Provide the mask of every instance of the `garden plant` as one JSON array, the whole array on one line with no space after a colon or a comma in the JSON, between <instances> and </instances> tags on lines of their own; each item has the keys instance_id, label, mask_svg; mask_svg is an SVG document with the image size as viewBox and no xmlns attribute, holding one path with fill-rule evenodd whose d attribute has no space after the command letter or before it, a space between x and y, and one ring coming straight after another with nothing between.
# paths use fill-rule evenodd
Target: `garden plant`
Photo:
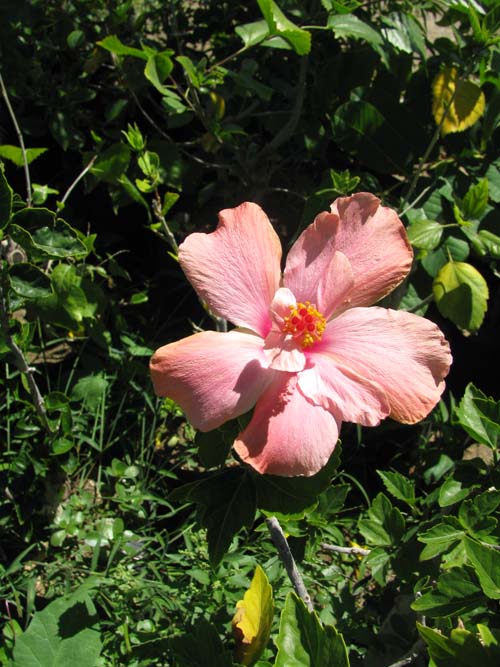
<instances>
[{"instance_id":1,"label":"garden plant","mask_svg":"<svg viewBox=\"0 0 500 667\"><path fill-rule=\"evenodd\" d=\"M244 4L206 0L0 0L0 666L5 667L479 667L496 667L500 660L500 398L498 391L500 336L500 5L499 0L253 0Z\"/></svg>"}]
</instances>

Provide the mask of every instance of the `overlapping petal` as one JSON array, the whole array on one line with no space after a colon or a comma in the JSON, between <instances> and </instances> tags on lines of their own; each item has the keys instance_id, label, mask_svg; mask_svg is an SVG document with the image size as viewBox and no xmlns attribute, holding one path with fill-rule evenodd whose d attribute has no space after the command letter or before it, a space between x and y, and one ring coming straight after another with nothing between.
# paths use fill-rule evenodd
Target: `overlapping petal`
<instances>
[{"instance_id":1,"label":"overlapping petal","mask_svg":"<svg viewBox=\"0 0 500 667\"><path fill-rule=\"evenodd\" d=\"M337 442L341 419L340 415L333 414L322 407L312 404L302 393L297 385L297 374L279 373L257 403L251 421L245 430L239 435L234 444L235 449L239 456L259 472L283 476L312 475L319 471L327 462Z\"/></svg>"},{"instance_id":2,"label":"overlapping petal","mask_svg":"<svg viewBox=\"0 0 500 667\"><path fill-rule=\"evenodd\" d=\"M317 309L328 319L348 298L354 284L354 278L350 263L346 256L337 248L336 237L339 225L339 219L337 215L325 212L318 215L312 224L307 227L294 244L288 253L283 280L284 285L292 291L298 301L304 302L308 300L316 305Z\"/></svg>"},{"instance_id":3,"label":"overlapping petal","mask_svg":"<svg viewBox=\"0 0 500 667\"><path fill-rule=\"evenodd\" d=\"M339 222L335 237L335 249L345 254L349 260L354 274L355 287L350 296L349 307L371 305L392 291L407 275L411 267L413 255L403 224L394 210L381 206L378 198L368 193L358 193L351 196L335 200L331 207L331 212L339 217Z\"/></svg>"},{"instance_id":4,"label":"overlapping petal","mask_svg":"<svg viewBox=\"0 0 500 667\"><path fill-rule=\"evenodd\" d=\"M339 372L346 368L380 387L384 392L390 407L390 416L403 423L414 423L425 417L437 403L444 389L444 381L451 363L451 355L448 343L437 326L426 319L409 313L376 307L366 308L353 308L341 314L327 326L320 348L325 350L331 361L335 356L339 361Z\"/></svg>"},{"instance_id":5,"label":"overlapping petal","mask_svg":"<svg viewBox=\"0 0 500 667\"><path fill-rule=\"evenodd\" d=\"M210 234L196 233L189 235L179 249L179 261L187 277L203 301L207 303L213 312L239 326L249 328L265 338L270 329L269 306L280 282L281 243L267 216L256 203L246 202L235 208L221 211L219 215L219 224L216 230Z\"/></svg>"},{"instance_id":6,"label":"overlapping petal","mask_svg":"<svg viewBox=\"0 0 500 667\"><path fill-rule=\"evenodd\" d=\"M342 415L343 420L367 426L377 426L381 420L389 415L391 410L386 394L383 388L375 382L364 377L341 362L335 353L333 344L311 355L312 366L299 374L299 386L304 395L317 405L321 405L326 409Z\"/></svg>"},{"instance_id":7,"label":"overlapping petal","mask_svg":"<svg viewBox=\"0 0 500 667\"><path fill-rule=\"evenodd\" d=\"M170 397L182 407L192 425L203 431L211 430L251 409L272 380L275 372L266 368L266 362L263 353L263 340L254 334L235 330L228 333L203 332L159 348L152 357L150 364L151 374L155 390L158 395Z\"/></svg>"}]
</instances>

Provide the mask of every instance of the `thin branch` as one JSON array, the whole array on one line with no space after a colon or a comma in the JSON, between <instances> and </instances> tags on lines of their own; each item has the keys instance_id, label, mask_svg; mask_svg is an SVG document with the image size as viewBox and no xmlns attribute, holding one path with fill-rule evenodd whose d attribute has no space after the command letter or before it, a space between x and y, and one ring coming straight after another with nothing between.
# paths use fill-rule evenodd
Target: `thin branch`
<instances>
[{"instance_id":1,"label":"thin branch","mask_svg":"<svg viewBox=\"0 0 500 667\"><path fill-rule=\"evenodd\" d=\"M164 232L170 245L174 251L175 255L178 255L178 245L176 241L175 237L168 224L165 217L162 212L162 205L160 195L157 189L154 194L152 205L153 211L155 216L162 226Z\"/></svg>"},{"instance_id":2,"label":"thin branch","mask_svg":"<svg viewBox=\"0 0 500 667\"><path fill-rule=\"evenodd\" d=\"M290 580L296 593L304 602L310 611L314 610L310 596L305 586L301 575L297 567L285 536L277 518L275 517L266 518L266 522L273 543L278 550L279 556L284 565Z\"/></svg>"},{"instance_id":3,"label":"thin branch","mask_svg":"<svg viewBox=\"0 0 500 667\"><path fill-rule=\"evenodd\" d=\"M415 661L425 647L424 641L420 637L413 645L408 653L399 660L393 663L387 667L404 667L410 664Z\"/></svg>"},{"instance_id":4,"label":"thin branch","mask_svg":"<svg viewBox=\"0 0 500 667\"><path fill-rule=\"evenodd\" d=\"M22 154L26 185L27 195L26 203L28 208L32 206L32 193L31 182L28 159L23 137L21 130L18 123L7 92L1 73L0 74L0 88L12 121L16 131Z\"/></svg>"},{"instance_id":5,"label":"thin branch","mask_svg":"<svg viewBox=\"0 0 500 667\"><path fill-rule=\"evenodd\" d=\"M92 167L97 158L97 155L94 155L88 164L76 178L68 188L60 202L58 202L57 208L57 212L61 211L64 207L67 200L74 189L80 181Z\"/></svg>"},{"instance_id":6,"label":"thin branch","mask_svg":"<svg viewBox=\"0 0 500 667\"><path fill-rule=\"evenodd\" d=\"M3 288L0 284L0 328L4 330L5 341L12 353L14 358L14 362L19 371L26 375L30 393L37 412L43 427L50 435L52 431L49 423L43 397L40 391L33 374L33 370L28 364L22 351L9 333L9 322L7 312L7 303Z\"/></svg>"},{"instance_id":7,"label":"thin branch","mask_svg":"<svg viewBox=\"0 0 500 667\"><path fill-rule=\"evenodd\" d=\"M356 546L350 547L346 547L324 543L319 544L323 550L328 551L335 552L343 554L356 555L360 555L365 556L370 553L370 549L365 549L361 547Z\"/></svg>"}]
</instances>

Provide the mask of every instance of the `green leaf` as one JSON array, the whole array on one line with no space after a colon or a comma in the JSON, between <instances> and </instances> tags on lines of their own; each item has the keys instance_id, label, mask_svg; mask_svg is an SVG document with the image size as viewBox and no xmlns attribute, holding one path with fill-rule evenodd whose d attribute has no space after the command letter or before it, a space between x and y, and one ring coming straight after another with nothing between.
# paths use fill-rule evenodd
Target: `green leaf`
<instances>
[{"instance_id":1,"label":"green leaf","mask_svg":"<svg viewBox=\"0 0 500 667\"><path fill-rule=\"evenodd\" d=\"M311 36L309 32L298 27L285 16L281 10L273 0L257 0L261 11L269 27L270 34L279 36L285 39L292 47L298 55L305 55L309 53L311 48Z\"/></svg>"},{"instance_id":2,"label":"green leaf","mask_svg":"<svg viewBox=\"0 0 500 667\"><path fill-rule=\"evenodd\" d=\"M486 209L488 202L488 192L489 190L487 178L484 178L476 184L471 186L463 199L460 207L464 218L469 220L474 219L479 220L483 215Z\"/></svg>"},{"instance_id":3,"label":"green leaf","mask_svg":"<svg viewBox=\"0 0 500 667\"><path fill-rule=\"evenodd\" d=\"M447 617L462 614L476 608L483 601L483 595L471 568L467 567L455 567L440 575L436 591L430 591L417 598L411 606L413 610L419 613L433 617Z\"/></svg>"},{"instance_id":4,"label":"green leaf","mask_svg":"<svg viewBox=\"0 0 500 667\"><path fill-rule=\"evenodd\" d=\"M170 640L170 646L172 651L177 659L177 664L183 667L233 667L233 663L231 653L225 650L221 640L214 626L201 616L188 633L179 637L175 637Z\"/></svg>"},{"instance_id":5,"label":"green leaf","mask_svg":"<svg viewBox=\"0 0 500 667\"><path fill-rule=\"evenodd\" d=\"M60 218L56 219L53 212L43 208L28 208L18 211L13 217L10 231L12 238L36 258L45 258L46 256L56 258L65 258L69 257L82 258L88 255L88 251L85 245L80 239L77 232L70 225Z\"/></svg>"},{"instance_id":6,"label":"green leaf","mask_svg":"<svg viewBox=\"0 0 500 667\"><path fill-rule=\"evenodd\" d=\"M488 628L485 633L482 626L478 625L481 637L476 636L471 632L462 628L457 628L451 631L449 638L435 630L417 623L418 631L426 643L433 664L437 667L476 667L480 665L484 667L496 667L500 659L500 651L498 645L498 638Z\"/></svg>"},{"instance_id":7,"label":"green leaf","mask_svg":"<svg viewBox=\"0 0 500 667\"><path fill-rule=\"evenodd\" d=\"M245 47L249 48L262 42L267 37L270 35L269 27L266 20L260 20L235 27L235 32L243 42Z\"/></svg>"},{"instance_id":8,"label":"green leaf","mask_svg":"<svg viewBox=\"0 0 500 667\"><path fill-rule=\"evenodd\" d=\"M72 663L81 667L95 667L101 650L101 641L97 626L98 619L95 608L89 596L78 592L68 598L55 599L42 611L35 613L31 622L26 631L16 638L13 654L13 667L66 667Z\"/></svg>"},{"instance_id":9,"label":"green leaf","mask_svg":"<svg viewBox=\"0 0 500 667\"><path fill-rule=\"evenodd\" d=\"M450 523L441 522L419 535L417 539L426 545L420 556L420 560L428 560L442 553L450 550L459 541L465 536L465 532L462 528Z\"/></svg>"},{"instance_id":10,"label":"green leaf","mask_svg":"<svg viewBox=\"0 0 500 667\"><path fill-rule=\"evenodd\" d=\"M466 529L468 533L480 539L487 539L490 534L495 528L497 524L497 519L487 515L490 513L484 511L487 501L484 497L484 493L470 500L466 500L461 503L458 514L458 518L461 524ZM500 492L496 492L492 490L492 493L496 496L497 506L500 502Z\"/></svg>"},{"instance_id":11,"label":"green leaf","mask_svg":"<svg viewBox=\"0 0 500 667\"><path fill-rule=\"evenodd\" d=\"M133 47L129 47L123 44L118 37L114 35L110 35L102 40L97 42L97 45L116 55L125 56L130 56L142 59L146 61L149 59L149 55L144 51Z\"/></svg>"},{"instance_id":12,"label":"green leaf","mask_svg":"<svg viewBox=\"0 0 500 667\"><path fill-rule=\"evenodd\" d=\"M447 263L450 257L454 260L459 262L465 260L468 256L470 252L469 243L465 240L453 236L449 236L438 249L430 252L422 259L422 266L429 275L434 278L442 267Z\"/></svg>"},{"instance_id":13,"label":"green leaf","mask_svg":"<svg viewBox=\"0 0 500 667\"><path fill-rule=\"evenodd\" d=\"M254 520L256 508L255 488L252 477L245 468L229 468L212 474L200 481L176 489L170 496L170 500L181 500L196 503L199 507L199 518L201 525L207 529L207 537L210 562L215 567L227 551L233 538L242 527L250 527Z\"/></svg>"},{"instance_id":14,"label":"green leaf","mask_svg":"<svg viewBox=\"0 0 500 667\"><path fill-rule=\"evenodd\" d=\"M398 472L381 471L377 471L377 473L381 478L387 490L396 498L405 502L411 506L414 506L416 502L415 493L415 485L413 480L410 480Z\"/></svg>"},{"instance_id":15,"label":"green leaf","mask_svg":"<svg viewBox=\"0 0 500 667\"><path fill-rule=\"evenodd\" d=\"M367 568L374 580L382 586L385 586L387 573L390 565L391 556L385 548L376 547L370 551L370 553L365 556L362 563L362 567L363 573Z\"/></svg>"},{"instance_id":16,"label":"green leaf","mask_svg":"<svg viewBox=\"0 0 500 667\"><path fill-rule=\"evenodd\" d=\"M345 38L360 39L365 41L373 47L381 47L383 43L382 37L376 30L353 14L344 14L342 15L332 15L328 17L327 27L332 30L337 38Z\"/></svg>"},{"instance_id":17,"label":"green leaf","mask_svg":"<svg viewBox=\"0 0 500 667\"><path fill-rule=\"evenodd\" d=\"M173 68L174 64L170 56L173 52L171 50L157 53L149 57L144 70L144 75L160 93L164 94L167 89L164 83L171 72Z\"/></svg>"},{"instance_id":18,"label":"green leaf","mask_svg":"<svg viewBox=\"0 0 500 667\"><path fill-rule=\"evenodd\" d=\"M433 293L438 309L442 315L449 318L461 329L471 332L476 331L481 325L487 309L487 301L489 297L488 285L482 275L472 265L462 262L449 261L439 272L433 283Z\"/></svg>"},{"instance_id":19,"label":"green leaf","mask_svg":"<svg viewBox=\"0 0 500 667\"><path fill-rule=\"evenodd\" d=\"M73 388L71 395L71 401L83 401L86 406L92 411L96 410L105 396L110 381L102 374L93 374L80 378Z\"/></svg>"},{"instance_id":20,"label":"green leaf","mask_svg":"<svg viewBox=\"0 0 500 667\"><path fill-rule=\"evenodd\" d=\"M198 448L198 454L202 465L206 468L217 467L223 465L233 444L233 440L226 440L220 428L209 432L197 432L195 439L195 444Z\"/></svg>"},{"instance_id":21,"label":"green leaf","mask_svg":"<svg viewBox=\"0 0 500 667\"><path fill-rule=\"evenodd\" d=\"M185 56L177 56L176 59L181 65L189 81L193 87L197 89L200 87L201 83L197 70L192 61L189 57Z\"/></svg>"},{"instance_id":22,"label":"green leaf","mask_svg":"<svg viewBox=\"0 0 500 667\"><path fill-rule=\"evenodd\" d=\"M498 446L500 435L500 401L496 401L492 398L488 397L471 383L467 387L463 397L459 405L456 409L456 414L460 424L470 436L479 442L493 448Z\"/></svg>"},{"instance_id":23,"label":"green leaf","mask_svg":"<svg viewBox=\"0 0 500 667\"><path fill-rule=\"evenodd\" d=\"M237 610L232 621L233 633L235 637L235 656L239 663L247 667L252 667L258 660L268 644L274 615L274 605L271 585L261 567L257 565L250 587L245 593L243 599L238 601L236 605Z\"/></svg>"},{"instance_id":24,"label":"green leaf","mask_svg":"<svg viewBox=\"0 0 500 667\"><path fill-rule=\"evenodd\" d=\"M297 513L315 504L319 495L330 485L332 477L340 462L341 447L338 443L328 463L317 473L310 477L297 477L289 478L270 475L264 475L254 474L254 479L257 495L257 508L270 512L277 512L281 514L290 514Z\"/></svg>"},{"instance_id":25,"label":"green leaf","mask_svg":"<svg viewBox=\"0 0 500 667\"><path fill-rule=\"evenodd\" d=\"M3 144L5 145L0 145L0 157L9 160L17 166L21 168L24 164L24 158L22 149L16 146ZM47 148L27 148L25 151L25 157L28 165L48 150Z\"/></svg>"},{"instance_id":26,"label":"green leaf","mask_svg":"<svg viewBox=\"0 0 500 667\"><path fill-rule=\"evenodd\" d=\"M427 250L432 250L439 245L443 232L443 227L439 222L428 220L420 220L413 223L407 228L408 237L412 245L417 248Z\"/></svg>"},{"instance_id":27,"label":"green leaf","mask_svg":"<svg viewBox=\"0 0 500 667\"><path fill-rule=\"evenodd\" d=\"M390 501L383 493L379 493L374 500L368 511L368 518L359 520L358 527L361 533L369 543L378 546L387 546L397 544L400 540L404 532L405 524L404 518L399 510L392 505Z\"/></svg>"},{"instance_id":28,"label":"green leaf","mask_svg":"<svg viewBox=\"0 0 500 667\"><path fill-rule=\"evenodd\" d=\"M0 230L4 228L9 222L11 217L13 193L12 189L8 183L3 171L1 164L0 165Z\"/></svg>"},{"instance_id":29,"label":"green leaf","mask_svg":"<svg viewBox=\"0 0 500 667\"><path fill-rule=\"evenodd\" d=\"M34 265L27 263L16 263L10 267L9 274L10 282L12 290L20 297L33 300L46 297L51 294L51 283L48 276Z\"/></svg>"},{"instance_id":30,"label":"green leaf","mask_svg":"<svg viewBox=\"0 0 500 667\"><path fill-rule=\"evenodd\" d=\"M110 183L116 183L128 168L130 157L130 148L124 144L120 143L115 143L101 153L100 154L90 170L91 173L101 180Z\"/></svg>"},{"instance_id":31,"label":"green leaf","mask_svg":"<svg viewBox=\"0 0 500 667\"><path fill-rule=\"evenodd\" d=\"M467 555L478 576L482 588L484 592L489 598L496 599L500 599L500 552L492 548L478 543L467 537L465 540L465 547Z\"/></svg>"},{"instance_id":32,"label":"green leaf","mask_svg":"<svg viewBox=\"0 0 500 667\"><path fill-rule=\"evenodd\" d=\"M440 507L446 507L454 504L464 499L471 493L471 489L467 486L463 487L461 482L449 476L441 486L439 492L438 503Z\"/></svg>"},{"instance_id":33,"label":"green leaf","mask_svg":"<svg viewBox=\"0 0 500 667\"><path fill-rule=\"evenodd\" d=\"M308 611L304 603L293 593L288 593L281 616L279 632L276 642L278 653L273 667L349 667L348 653L342 635L332 626L322 626L316 614Z\"/></svg>"}]
</instances>

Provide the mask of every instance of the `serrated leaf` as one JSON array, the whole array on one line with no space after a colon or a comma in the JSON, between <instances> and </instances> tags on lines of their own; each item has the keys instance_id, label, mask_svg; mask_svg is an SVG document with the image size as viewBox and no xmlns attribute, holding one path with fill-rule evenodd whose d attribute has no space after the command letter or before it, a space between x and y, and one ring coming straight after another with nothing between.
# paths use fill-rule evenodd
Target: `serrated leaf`
<instances>
[{"instance_id":1,"label":"serrated leaf","mask_svg":"<svg viewBox=\"0 0 500 667\"><path fill-rule=\"evenodd\" d=\"M479 442L493 448L497 447L500 436L500 401L496 401L492 398L488 397L471 383L467 387L463 397L459 405L456 409L456 414L462 427L466 430L468 434Z\"/></svg>"},{"instance_id":2,"label":"serrated leaf","mask_svg":"<svg viewBox=\"0 0 500 667\"><path fill-rule=\"evenodd\" d=\"M411 606L414 611L432 617L447 617L462 614L475 608L482 602L483 595L471 568L465 567L455 567L440 575L437 585L437 590L427 592L415 600Z\"/></svg>"},{"instance_id":3,"label":"serrated leaf","mask_svg":"<svg viewBox=\"0 0 500 667\"><path fill-rule=\"evenodd\" d=\"M481 638L462 628L457 628L451 631L449 638L435 630L417 623L418 631L426 643L433 664L437 667L476 667L480 664L484 667L496 667L500 659L500 653L497 640L492 633L485 633L487 638L494 637L493 642L488 644Z\"/></svg>"},{"instance_id":4,"label":"serrated leaf","mask_svg":"<svg viewBox=\"0 0 500 667\"><path fill-rule=\"evenodd\" d=\"M490 547L485 546L476 542L469 538L465 538L465 547L467 555L478 576L482 588L484 592L489 598L496 599L500 599L500 552Z\"/></svg>"},{"instance_id":5,"label":"serrated leaf","mask_svg":"<svg viewBox=\"0 0 500 667\"><path fill-rule=\"evenodd\" d=\"M471 81L460 78L457 69L453 67L446 67L437 74L432 85L433 99L432 110L436 124L441 126L441 134L444 135L455 132L461 132L470 127L483 115L485 107L485 96L479 87Z\"/></svg>"},{"instance_id":6,"label":"serrated leaf","mask_svg":"<svg viewBox=\"0 0 500 667\"><path fill-rule=\"evenodd\" d=\"M7 159L19 167L24 166L24 159L29 164L47 151L47 148L26 148L24 155L21 148L11 145L4 145L6 144L0 146L0 158Z\"/></svg>"},{"instance_id":7,"label":"serrated leaf","mask_svg":"<svg viewBox=\"0 0 500 667\"><path fill-rule=\"evenodd\" d=\"M13 192L4 174L1 163L0 165L0 229L3 229L9 222L11 217Z\"/></svg>"},{"instance_id":8,"label":"serrated leaf","mask_svg":"<svg viewBox=\"0 0 500 667\"><path fill-rule=\"evenodd\" d=\"M418 536L418 540L426 544L426 546L420 556L420 560L428 560L442 553L450 550L459 541L465 536L465 531L460 527L441 522L431 528Z\"/></svg>"},{"instance_id":9,"label":"serrated leaf","mask_svg":"<svg viewBox=\"0 0 500 667\"><path fill-rule=\"evenodd\" d=\"M420 220L411 224L407 229L408 238L413 246L420 249L432 250L438 246L443 233L443 226L438 222L430 220Z\"/></svg>"},{"instance_id":10,"label":"serrated leaf","mask_svg":"<svg viewBox=\"0 0 500 667\"><path fill-rule=\"evenodd\" d=\"M289 20L273 0L257 0L260 9L266 21L269 28L270 35L280 36L288 42L298 55L305 55L309 53L311 48L311 36L308 31L302 29Z\"/></svg>"},{"instance_id":11,"label":"serrated leaf","mask_svg":"<svg viewBox=\"0 0 500 667\"><path fill-rule=\"evenodd\" d=\"M442 315L449 318L460 328L469 332L474 332L481 326L487 309L487 301L489 297L488 285L483 277L476 268L469 264L464 262L449 261L439 272L433 282L433 292L437 307Z\"/></svg>"},{"instance_id":12,"label":"serrated leaf","mask_svg":"<svg viewBox=\"0 0 500 667\"><path fill-rule=\"evenodd\" d=\"M415 494L415 486L414 482L398 472L382 471L377 471L377 473L381 478L387 490L396 498L405 502L411 506L414 506L416 501Z\"/></svg>"},{"instance_id":13,"label":"serrated leaf","mask_svg":"<svg viewBox=\"0 0 500 667\"><path fill-rule=\"evenodd\" d=\"M358 527L361 533L369 543L378 546L386 546L397 544L400 540L403 534L405 526L405 521L399 509L393 506L389 499L383 493L379 493L374 500L368 511L368 518L362 519L358 522Z\"/></svg>"},{"instance_id":14,"label":"serrated leaf","mask_svg":"<svg viewBox=\"0 0 500 667\"><path fill-rule=\"evenodd\" d=\"M353 14L343 14L341 15L332 15L328 17L327 27L332 30L337 38L344 38L361 39L369 43L370 45L379 47L384 43L381 35L376 30Z\"/></svg>"},{"instance_id":15,"label":"serrated leaf","mask_svg":"<svg viewBox=\"0 0 500 667\"><path fill-rule=\"evenodd\" d=\"M232 621L233 632L236 644L235 651L235 656L238 662L247 667L254 665L262 654L269 640L274 614L274 606L272 588L262 568L257 565L250 587L244 595L243 599L237 602L236 606L237 610Z\"/></svg>"},{"instance_id":16,"label":"serrated leaf","mask_svg":"<svg viewBox=\"0 0 500 667\"><path fill-rule=\"evenodd\" d=\"M276 642L278 653L273 667L324 667L328 666L337 667L349 667L348 653L342 635L332 626L322 626L316 614L308 611L304 603L293 593L288 593L281 616L279 633Z\"/></svg>"},{"instance_id":17,"label":"serrated leaf","mask_svg":"<svg viewBox=\"0 0 500 667\"><path fill-rule=\"evenodd\" d=\"M81 667L95 667L101 650L101 641L97 626L97 616L95 607L87 593L54 600L42 611L36 612L26 631L16 638L12 667L66 667L72 663Z\"/></svg>"}]
</instances>

